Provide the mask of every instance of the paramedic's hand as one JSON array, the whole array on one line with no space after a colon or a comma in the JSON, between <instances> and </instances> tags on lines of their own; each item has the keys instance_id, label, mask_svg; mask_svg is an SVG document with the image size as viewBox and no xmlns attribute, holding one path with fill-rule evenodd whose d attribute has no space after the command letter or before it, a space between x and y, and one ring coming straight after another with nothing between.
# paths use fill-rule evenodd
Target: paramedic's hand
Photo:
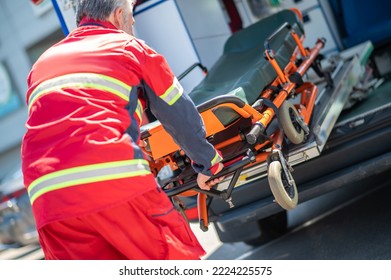
<instances>
[{"instance_id":1,"label":"paramedic's hand","mask_svg":"<svg viewBox=\"0 0 391 280\"><path fill-rule=\"evenodd\" d=\"M138 146L139 144L139 147L143 148L147 147L147 142L144 140L140 140Z\"/></svg>"},{"instance_id":2,"label":"paramedic's hand","mask_svg":"<svg viewBox=\"0 0 391 280\"><path fill-rule=\"evenodd\" d=\"M217 178L216 178L211 181L207 183L205 183L209 180L210 176L205 175L201 173L198 173L197 182L199 187L204 190L210 190L211 187L216 184L220 183L224 178L224 176ZM222 163L218 163L218 166L214 174L216 174L222 170L224 166Z\"/></svg>"}]
</instances>

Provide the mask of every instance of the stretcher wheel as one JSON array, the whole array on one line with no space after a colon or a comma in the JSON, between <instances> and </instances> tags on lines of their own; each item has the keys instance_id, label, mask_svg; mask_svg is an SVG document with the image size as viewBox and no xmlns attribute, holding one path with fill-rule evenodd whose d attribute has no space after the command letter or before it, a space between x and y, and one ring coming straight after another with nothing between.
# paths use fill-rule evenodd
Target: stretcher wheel
<instances>
[{"instance_id":1,"label":"stretcher wheel","mask_svg":"<svg viewBox=\"0 0 391 280\"><path fill-rule=\"evenodd\" d=\"M298 200L298 194L297 190L296 185L293 180L290 185L282 169L281 163L278 161L274 161L269 164L268 170L268 181L272 192L277 203L283 208L287 210L293 209L297 206Z\"/></svg>"},{"instance_id":2,"label":"stretcher wheel","mask_svg":"<svg viewBox=\"0 0 391 280\"><path fill-rule=\"evenodd\" d=\"M304 140L305 135L304 131L297 121L296 120L301 117L300 116L297 110L294 105L290 102L289 101L285 101L281 106L279 110L280 122L281 125L284 131L284 133L291 142L295 144L299 144L303 142Z\"/></svg>"}]
</instances>

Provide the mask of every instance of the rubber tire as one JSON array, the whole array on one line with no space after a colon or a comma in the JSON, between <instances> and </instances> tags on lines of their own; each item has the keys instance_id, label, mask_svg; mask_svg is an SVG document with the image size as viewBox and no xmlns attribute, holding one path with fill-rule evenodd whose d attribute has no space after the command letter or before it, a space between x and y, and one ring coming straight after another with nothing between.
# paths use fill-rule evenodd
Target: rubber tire
<instances>
[{"instance_id":1,"label":"rubber tire","mask_svg":"<svg viewBox=\"0 0 391 280\"><path fill-rule=\"evenodd\" d=\"M269 164L268 170L268 181L272 192L277 203L283 208L287 210L290 210L296 207L298 202L298 195L297 188L295 183L293 183L294 192L294 196L290 197L286 190L282 180L282 167L280 161L274 161Z\"/></svg>"},{"instance_id":2,"label":"rubber tire","mask_svg":"<svg viewBox=\"0 0 391 280\"><path fill-rule=\"evenodd\" d=\"M284 131L284 133L289 140L294 144L299 144L303 142L305 137L304 130L300 127L294 125L293 122L292 118L294 117L298 117L300 116L295 106L290 102L286 100L281 106L279 110L280 123ZM293 114L294 116L291 115Z\"/></svg>"}]
</instances>

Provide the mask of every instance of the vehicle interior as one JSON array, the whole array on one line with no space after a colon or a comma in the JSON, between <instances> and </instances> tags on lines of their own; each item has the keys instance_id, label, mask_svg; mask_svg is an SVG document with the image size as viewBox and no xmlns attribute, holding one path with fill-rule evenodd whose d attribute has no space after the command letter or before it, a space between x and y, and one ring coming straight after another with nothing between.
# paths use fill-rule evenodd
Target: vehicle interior
<instances>
[{"instance_id":1,"label":"vehicle interior","mask_svg":"<svg viewBox=\"0 0 391 280\"><path fill-rule=\"evenodd\" d=\"M313 46L307 46L300 16L297 11L287 10L274 14L234 34L227 40L223 54L216 63L206 74L205 79L189 93L205 122L208 140L223 153L225 167L222 173L228 178L217 187L209 191L200 190L195 183L195 175L186 156L164 131L157 121L143 128L143 138L148 144L146 152L151 158L151 167L163 188L190 220L197 219L202 230L206 231L210 222L215 224L220 239L224 242L246 241L250 244L258 244L286 230L286 211L295 208L297 204L365 177L384 172L390 166L383 163L389 159L387 140L389 136L390 87L389 76L391 70L379 62L381 57L390 57L389 35L381 32L385 18L374 16L377 12L372 6L372 16L360 17L366 6L352 1L331 1L334 14L339 18L339 29L346 49L338 54L326 59L322 55L322 38ZM372 173L357 171L358 166L369 169ZM158 141L162 139L173 144L161 146ZM362 32L364 27L374 32ZM368 135L369 125L373 135ZM359 21L350 17L359 17Z\"/></svg>"}]
</instances>

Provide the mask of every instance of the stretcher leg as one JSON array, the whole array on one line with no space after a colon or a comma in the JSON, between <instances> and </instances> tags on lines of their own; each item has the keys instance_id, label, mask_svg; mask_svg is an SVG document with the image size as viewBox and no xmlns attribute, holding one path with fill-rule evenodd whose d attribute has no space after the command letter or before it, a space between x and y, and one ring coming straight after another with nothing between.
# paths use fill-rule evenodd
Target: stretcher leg
<instances>
[{"instance_id":1,"label":"stretcher leg","mask_svg":"<svg viewBox=\"0 0 391 280\"><path fill-rule=\"evenodd\" d=\"M208 230L209 222L207 208L207 204L206 199L207 201L207 195L203 193L198 193L197 198L198 215L199 217L200 229L205 232Z\"/></svg>"},{"instance_id":2,"label":"stretcher leg","mask_svg":"<svg viewBox=\"0 0 391 280\"><path fill-rule=\"evenodd\" d=\"M280 130L275 137L275 141L273 145L271 154L269 155L268 162L268 180L271 190L276 201L281 207L287 210L293 209L297 206L298 200L298 194L296 185L291 173L293 170L285 158L281 150L284 132Z\"/></svg>"}]
</instances>

